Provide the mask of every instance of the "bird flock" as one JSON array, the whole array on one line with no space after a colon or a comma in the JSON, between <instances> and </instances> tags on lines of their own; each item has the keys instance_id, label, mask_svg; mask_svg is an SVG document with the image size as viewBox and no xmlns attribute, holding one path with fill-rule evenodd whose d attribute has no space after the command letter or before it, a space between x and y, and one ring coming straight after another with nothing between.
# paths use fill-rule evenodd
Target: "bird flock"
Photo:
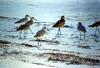
<instances>
[{"instance_id":1,"label":"bird flock","mask_svg":"<svg viewBox=\"0 0 100 68\"><path fill-rule=\"evenodd\" d=\"M17 31L20 31L20 39L21 37L22 31L24 34L24 40L25 38L25 34L27 34L27 30L30 29L30 30L33 35L32 29L31 31L31 26L35 24L35 21L39 21L33 17L28 16L30 15L25 15L25 17L21 19L14 23L16 24L20 24L20 25L17 29ZM52 27L57 28L58 28L58 32L57 35L61 35L62 33L61 32L61 28L64 28L65 22L65 16L61 16L60 20L59 20L53 25L52 26ZM34 36L37 40L42 40L42 37L45 35L46 31L46 29L48 28L44 27L42 29L37 32L36 33ZM81 33L84 33L84 36L83 34L85 40L86 32L87 32L85 27L80 21L77 25L77 29L80 33L80 40L81 38ZM100 22L100 21L98 21L94 23L88 26L91 27L97 28L95 30L95 34L97 34L97 30L100 34L100 28L99 30Z\"/></svg>"},{"instance_id":2,"label":"bird flock","mask_svg":"<svg viewBox=\"0 0 100 68\"><path fill-rule=\"evenodd\" d=\"M20 39L21 37L22 32L24 32L24 40L25 38L25 34L27 34L27 31L29 28L32 34L31 25L33 25L35 23L34 20L38 21L33 17L29 18L31 17L28 15L26 15L25 18L20 19L19 21L15 22L15 24L20 24L18 23L22 24L17 28L17 31L20 31Z\"/></svg>"}]
</instances>

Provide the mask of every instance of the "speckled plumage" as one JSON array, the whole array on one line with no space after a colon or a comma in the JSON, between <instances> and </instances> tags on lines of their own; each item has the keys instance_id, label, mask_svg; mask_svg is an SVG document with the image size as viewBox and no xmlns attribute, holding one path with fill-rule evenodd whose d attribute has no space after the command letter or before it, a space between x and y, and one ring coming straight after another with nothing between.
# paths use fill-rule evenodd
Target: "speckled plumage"
<instances>
[{"instance_id":1,"label":"speckled plumage","mask_svg":"<svg viewBox=\"0 0 100 68\"><path fill-rule=\"evenodd\" d=\"M39 38L44 36L46 32L45 28L46 30L46 27L44 27L36 33L34 37Z\"/></svg>"},{"instance_id":2,"label":"speckled plumage","mask_svg":"<svg viewBox=\"0 0 100 68\"><path fill-rule=\"evenodd\" d=\"M53 25L53 27L59 28L63 28L65 23L65 20L63 15L60 20L58 20L56 24Z\"/></svg>"}]
</instances>

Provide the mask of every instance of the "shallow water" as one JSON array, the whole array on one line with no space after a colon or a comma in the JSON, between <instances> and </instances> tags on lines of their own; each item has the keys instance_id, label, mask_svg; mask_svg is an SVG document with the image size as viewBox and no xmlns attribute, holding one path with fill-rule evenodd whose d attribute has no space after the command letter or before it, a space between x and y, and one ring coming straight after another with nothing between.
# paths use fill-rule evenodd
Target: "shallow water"
<instances>
[{"instance_id":1,"label":"shallow water","mask_svg":"<svg viewBox=\"0 0 100 68\"><path fill-rule=\"evenodd\" d=\"M70 65L66 65L66 63L64 62L51 62L47 61L47 57L37 57L36 53L37 54L46 53L50 52L53 53L53 52L60 53L68 53L77 54L81 56L90 57L98 59L100 59L100 35L98 32L97 36L94 36L94 34L95 30L92 28L90 28L87 26L93 23L100 18L99 14L100 10L98 6L100 5L99 2L100 4L99 0L95 0L88 1L84 0L69 0L71 1L67 0L59 0L56 2L55 2L51 0L45 1L47 0L20 0L15 1L11 0L4 0L0 1L0 15L2 16L9 17L8 19L2 18L0 18L0 39L10 41L11 43L8 48L6 48L6 51L10 54L4 55L4 59L6 56L6 60L11 59L10 62L13 58L15 61L11 61L17 63L16 60L19 61L24 61L30 64L42 64L48 66L53 66L56 68L63 68L70 67ZM40 23L37 23L35 24L31 27L34 34L30 34L32 33L28 30L27 38L23 40L24 39L19 39L19 32L15 31L16 30L15 27L18 26L13 23L20 19L13 19L13 17L16 18L21 18L25 16L27 14L30 14L28 15L32 16L36 17ZM74 28L65 28L61 29L63 34L64 35L58 36L56 35L57 31L57 29L56 28L52 28L52 25L59 19L61 15L63 15L67 18L71 18L66 20L66 25L72 26ZM34 37L35 33L43 27L44 26L45 26L51 31L47 31L46 37L43 39L49 42L42 42L42 46L38 46L36 39ZM81 21L86 28L87 30L86 36L86 40L79 40L79 32L77 31L76 26L79 21ZM84 67L91 68L91 66L71 65L72 68L80 68L80 66L84 68ZM33 45L31 46L34 46L29 48L22 45L23 43ZM5 51L5 49L1 48L0 49L0 54L3 54L3 51ZM0 62L2 67L2 68L6 68L4 67L6 63L4 62L5 63ZM83 48L80 46L89 46L89 48ZM57 41L60 43L52 43L51 40L53 41ZM94 66L94 68L98 68L98 66ZM12 54L15 53L17 52L20 54ZM0 56L1 59L0 60L2 59L2 56ZM22 64L24 64L23 62ZM43 23L44 22L46 23ZM9 65L8 66L9 68Z\"/></svg>"}]
</instances>

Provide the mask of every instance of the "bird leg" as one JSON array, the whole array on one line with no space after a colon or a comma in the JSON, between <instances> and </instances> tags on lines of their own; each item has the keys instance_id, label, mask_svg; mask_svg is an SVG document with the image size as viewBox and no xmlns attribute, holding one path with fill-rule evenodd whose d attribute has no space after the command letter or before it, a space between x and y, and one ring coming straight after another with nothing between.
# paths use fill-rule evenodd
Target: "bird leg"
<instances>
[{"instance_id":1,"label":"bird leg","mask_svg":"<svg viewBox=\"0 0 100 68\"><path fill-rule=\"evenodd\" d=\"M58 33L56 34L61 35L61 31L59 27L58 32Z\"/></svg>"},{"instance_id":2,"label":"bird leg","mask_svg":"<svg viewBox=\"0 0 100 68\"><path fill-rule=\"evenodd\" d=\"M59 35L59 28L58 31L57 35Z\"/></svg>"},{"instance_id":3,"label":"bird leg","mask_svg":"<svg viewBox=\"0 0 100 68\"><path fill-rule=\"evenodd\" d=\"M98 29L97 28L96 26L95 35L96 35Z\"/></svg>"},{"instance_id":4,"label":"bird leg","mask_svg":"<svg viewBox=\"0 0 100 68\"><path fill-rule=\"evenodd\" d=\"M59 27L60 36L61 35L61 31Z\"/></svg>"},{"instance_id":5,"label":"bird leg","mask_svg":"<svg viewBox=\"0 0 100 68\"><path fill-rule=\"evenodd\" d=\"M42 38L40 38L40 45L41 47L42 39Z\"/></svg>"},{"instance_id":6,"label":"bird leg","mask_svg":"<svg viewBox=\"0 0 100 68\"><path fill-rule=\"evenodd\" d=\"M38 47L40 45L40 41L38 39Z\"/></svg>"},{"instance_id":7,"label":"bird leg","mask_svg":"<svg viewBox=\"0 0 100 68\"><path fill-rule=\"evenodd\" d=\"M32 34L34 34L31 29L32 28L29 28Z\"/></svg>"},{"instance_id":8,"label":"bird leg","mask_svg":"<svg viewBox=\"0 0 100 68\"><path fill-rule=\"evenodd\" d=\"M84 39L85 41L85 37L86 35L84 31L84 33Z\"/></svg>"},{"instance_id":9,"label":"bird leg","mask_svg":"<svg viewBox=\"0 0 100 68\"><path fill-rule=\"evenodd\" d=\"M80 33L80 41L81 39L81 31Z\"/></svg>"},{"instance_id":10,"label":"bird leg","mask_svg":"<svg viewBox=\"0 0 100 68\"><path fill-rule=\"evenodd\" d=\"M26 35L27 33L27 31L24 31L24 40L26 36L27 37Z\"/></svg>"},{"instance_id":11,"label":"bird leg","mask_svg":"<svg viewBox=\"0 0 100 68\"><path fill-rule=\"evenodd\" d=\"M98 27L98 31L100 34L100 29Z\"/></svg>"},{"instance_id":12,"label":"bird leg","mask_svg":"<svg viewBox=\"0 0 100 68\"><path fill-rule=\"evenodd\" d=\"M21 39L22 30L21 32L20 30L20 37L19 38Z\"/></svg>"},{"instance_id":13,"label":"bird leg","mask_svg":"<svg viewBox=\"0 0 100 68\"><path fill-rule=\"evenodd\" d=\"M41 39L37 38L38 44L38 46L41 46Z\"/></svg>"},{"instance_id":14,"label":"bird leg","mask_svg":"<svg viewBox=\"0 0 100 68\"><path fill-rule=\"evenodd\" d=\"M39 47L39 43L40 41L37 36L37 40L38 42L37 43Z\"/></svg>"},{"instance_id":15,"label":"bird leg","mask_svg":"<svg viewBox=\"0 0 100 68\"><path fill-rule=\"evenodd\" d=\"M27 35L27 31L26 30L25 35Z\"/></svg>"},{"instance_id":16,"label":"bird leg","mask_svg":"<svg viewBox=\"0 0 100 68\"><path fill-rule=\"evenodd\" d=\"M25 38L25 30L24 32L24 40Z\"/></svg>"}]
</instances>

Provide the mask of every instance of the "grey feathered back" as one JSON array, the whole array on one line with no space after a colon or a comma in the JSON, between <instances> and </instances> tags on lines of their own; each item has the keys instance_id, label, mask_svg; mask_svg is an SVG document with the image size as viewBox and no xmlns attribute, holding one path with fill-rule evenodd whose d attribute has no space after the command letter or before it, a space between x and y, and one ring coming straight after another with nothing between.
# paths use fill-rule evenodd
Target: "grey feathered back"
<instances>
[{"instance_id":1,"label":"grey feathered back","mask_svg":"<svg viewBox=\"0 0 100 68\"><path fill-rule=\"evenodd\" d=\"M47 28L43 27L42 29L38 31L34 37L41 37L45 35L46 31L45 29Z\"/></svg>"}]
</instances>

